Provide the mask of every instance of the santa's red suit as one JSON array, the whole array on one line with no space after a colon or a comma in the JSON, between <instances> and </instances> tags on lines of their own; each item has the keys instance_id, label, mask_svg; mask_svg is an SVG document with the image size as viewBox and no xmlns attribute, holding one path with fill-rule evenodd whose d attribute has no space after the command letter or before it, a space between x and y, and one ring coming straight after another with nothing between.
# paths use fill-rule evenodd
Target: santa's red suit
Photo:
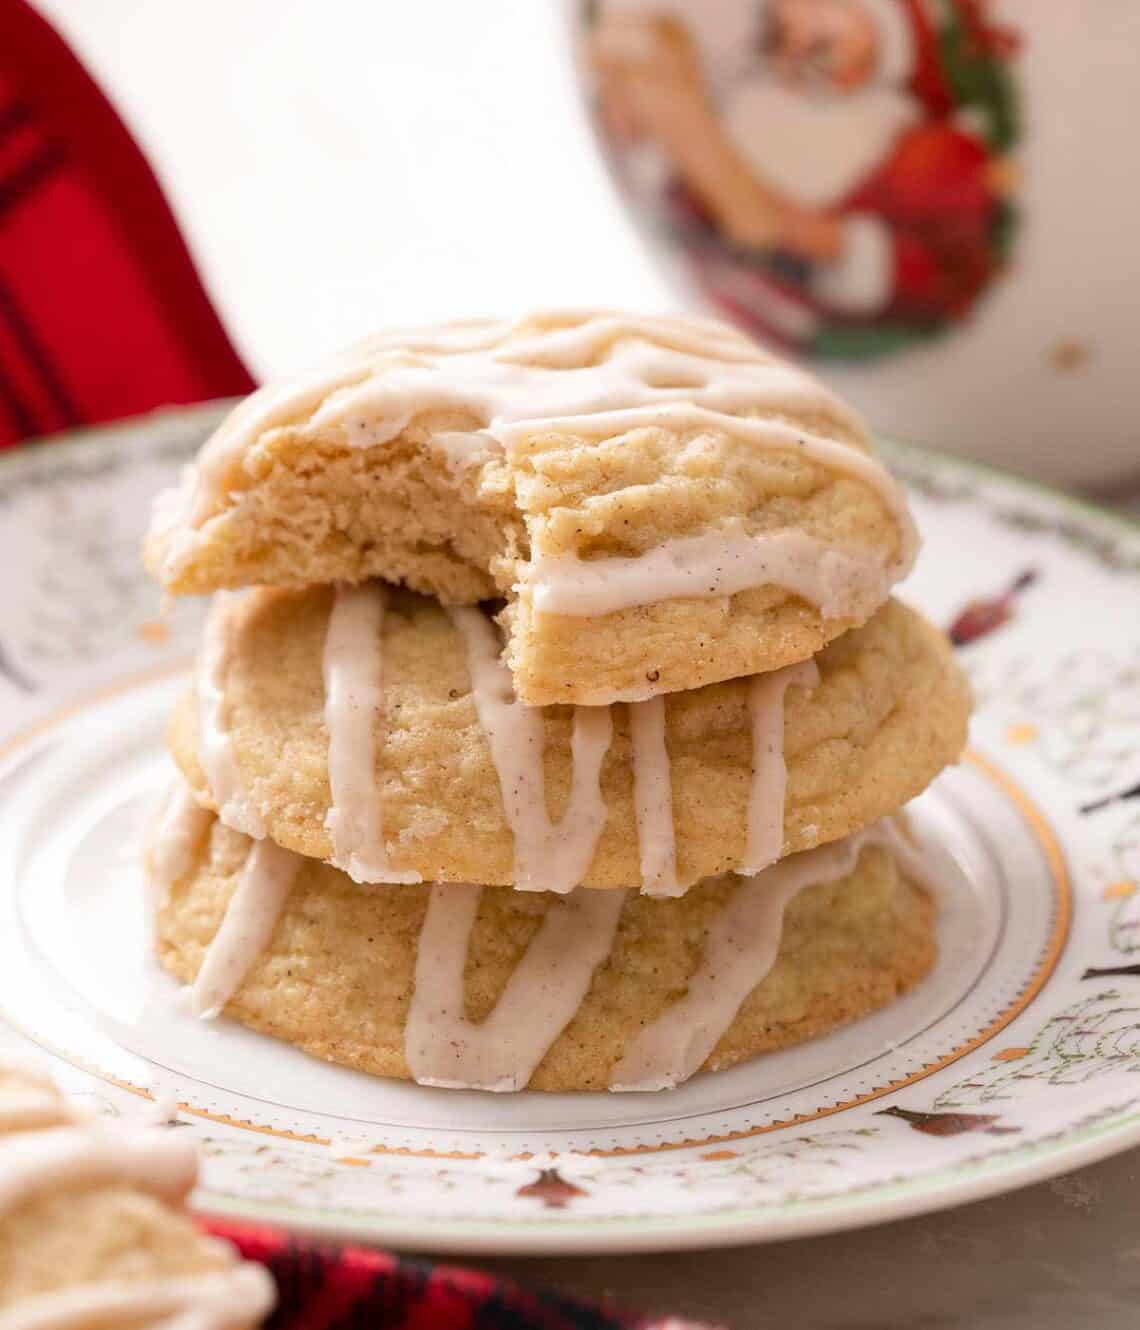
<instances>
[{"instance_id":1,"label":"santa's red suit","mask_svg":"<svg viewBox=\"0 0 1140 1330\"><path fill-rule=\"evenodd\" d=\"M808 342L823 326L899 324L930 328L963 316L991 277L997 264L992 235L998 201L988 179L991 150L958 115L939 63L935 26L924 0L855 0L873 20L877 36L875 72L855 91L808 92L785 84L765 66L763 53L753 43L749 69L742 68L737 48L732 72L722 62L720 79L710 70L726 130L760 182L791 203L841 222L842 244L833 261L811 260L792 251L760 254L728 250L712 218L680 181L670 193L690 237L704 288L735 315L795 343ZM709 65L708 37L715 27L714 11L739 13L739 0L703 0L698 10L684 0L648 0L687 19ZM757 34L762 27L763 1L749 0Z\"/></svg>"}]
</instances>

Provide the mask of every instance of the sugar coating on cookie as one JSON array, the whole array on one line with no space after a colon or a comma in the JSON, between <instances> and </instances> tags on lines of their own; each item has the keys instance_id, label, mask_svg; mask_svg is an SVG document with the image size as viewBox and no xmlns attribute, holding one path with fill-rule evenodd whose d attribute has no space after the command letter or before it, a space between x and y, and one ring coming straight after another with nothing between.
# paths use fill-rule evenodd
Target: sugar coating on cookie
<instances>
[{"instance_id":1,"label":"sugar coating on cookie","mask_svg":"<svg viewBox=\"0 0 1140 1330\"><path fill-rule=\"evenodd\" d=\"M737 331L708 319L553 312L507 323L479 322L377 336L296 381L261 389L234 410L156 511L146 549L148 565L170 592L195 593L253 585L288 587L381 577L458 605L505 598L506 656L518 698L529 704L633 701L794 664L872 614L913 561L917 541L901 490L873 455L862 423L809 375L770 356Z\"/></svg>"},{"instance_id":2,"label":"sugar coating on cookie","mask_svg":"<svg viewBox=\"0 0 1140 1330\"><path fill-rule=\"evenodd\" d=\"M198 1174L194 1149L178 1135L154 1127L99 1122L71 1107L47 1078L29 1070L0 1068L0 1318L6 1330L46 1326L66 1330L123 1325L191 1324L199 1330L252 1330L273 1307L273 1283L264 1268L237 1260L230 1246L201 1234L183 1207Z\"/></svg>"},{"instance_id":3,"label":"sugar coating on cookie","mask_svg":"<svg viewBox=\"0 0 1140 1330\"><path fill-rule=\"evenodd\" d=\"M933 905L914 844L889 820L842 841L788 859L749 879L726 874L675 900L655 900L631 892L574 892L569 898L463 885L422 884L385 890L360 886L331 866L297 856L289 893L279 905L268 941L243 950L241 977L225 1007L225 1014L328 1060L376 1074L434 1085L493 1090L657 1090L822 1033L896 998L928 972L935 954ZM157 952L165 969L193 984L220 945L235 898L249 888L257 845L218 822L185 875L166 886L157 926Z\"/></svg>"},{"instance_id":4,"label":"sugar coating on cookie","mask_svg":"<svg viewBox=\"0 0 1140 1330\"><path fill-rule=\"evenodd\" d=\"M351 637L354 680L339 679L335 648L344 590L252 591L224 601L207 626L197 685L177 707L170 728L171 750L198 801L238 831L260 826L282 847L335 863L361 881L458 881L566 892L576 886L635 887L665 897L724 871L757 871L780 857L843 837L894 811L922 790L963 748L970 703L968 689L943 636L905 605L891 600L866 624L832 643L812 662L644 702L601 708L527 708L518 703L498 655L494 624L475 608L444 610L431 600L374 585L346 593L383 600L383 613L368 611L368 635ZM222 654L227 667L215 677L213 661Z\"/></svg>"}]
</instances>

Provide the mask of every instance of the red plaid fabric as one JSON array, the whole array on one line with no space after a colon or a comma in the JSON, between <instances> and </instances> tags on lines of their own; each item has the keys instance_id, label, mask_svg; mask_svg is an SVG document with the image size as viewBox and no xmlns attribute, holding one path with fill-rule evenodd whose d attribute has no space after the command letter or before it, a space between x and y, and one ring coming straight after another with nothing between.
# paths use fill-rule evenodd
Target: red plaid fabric
<instances>
[{"instance_id":1,"label":"red plaid fabric","mask_svg":"<svg viewBox=\"0 0 1140 1330\"><path fill-rule=\"evenodd\" d=\"M266 1330L714 1330L671 1318L659 1320L623 1314L611 1306L587 1304L552 1292L532 1290L471 1270L402 1259L387 1253L358 1248L321 1246L271 1230L210 1221L208 1230L231 1241L246 1258L266 1264L278 1285L279 1307L266 1324Z\"/></svg>"},{"instance_id":2,"label":"red plaid fabric","mask_svg":"<svg viewBox=\"0 0 1140 1330\"><path fill-rule=\"evenodd\" d=\"M118 115L60 36L23 0L0 0L0 447L70 427L131 415L162 405L248 392L254 386L206 296L178 227L152 171Z\"/></svg>"}]
</instances>

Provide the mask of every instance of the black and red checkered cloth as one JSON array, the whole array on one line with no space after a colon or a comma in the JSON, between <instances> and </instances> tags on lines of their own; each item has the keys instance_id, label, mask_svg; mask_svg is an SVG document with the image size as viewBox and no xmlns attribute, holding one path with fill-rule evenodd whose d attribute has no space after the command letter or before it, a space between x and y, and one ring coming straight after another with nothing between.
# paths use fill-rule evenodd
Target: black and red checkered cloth
<instances>
[{"instance_id":1,"label":"black and red checkered cloth","mask_svg":"<svg viewBox=\"0 0 1140 1330\"><path fill-rule=\"evenodd\" d=\"M23 0L0 0L0 448L79 426L135 415L162 406L246 393L254 386L209 300L158 181L121 119L59 34ZM505 1282L472 1270L408 1261L386 1252L315 1244L276 1230L211 1222L208 1227L272 1270L280 1302L268 1330L599 1330L650 1330L683 1323L652 1321Z\"/></svg>"},{"instance_id":2,"label":"black and red checkered cloth","mask_svg":"<svg viewBox=\"0 0 1140 1330\"><path fill-rule=\"evenodd\" d=\"M248 392L254 385L210 303L157 179L117 113L56 31L23 0L0 0L0 447L73 427L134 415L164 405Z\"/></svg>"},{"instance_id":3,"label":"black and red checkered cloth","mask_svg":"<svg viewBox=\"0 0 1140 1330\"><path fill-rule=\"evenodd\" d=\"M275 1231L210 1222L209 1230L232 1241L246 1257L267 1265L278 1286L280 1305L266 1324L266 1330L713 1330L671 1317L660 1319L623 1314L611 1306L587 1303L552 1292L529 1289L474 1270L402 1259L388 1253L358 1248L325 1248Z\"/></svg>"}]
</instances>

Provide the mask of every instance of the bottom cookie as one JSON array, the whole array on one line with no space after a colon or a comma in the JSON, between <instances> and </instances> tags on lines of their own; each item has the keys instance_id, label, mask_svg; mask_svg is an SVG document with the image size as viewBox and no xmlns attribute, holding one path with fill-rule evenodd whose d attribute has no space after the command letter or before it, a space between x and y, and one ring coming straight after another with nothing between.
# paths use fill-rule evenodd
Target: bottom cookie
<instances>
[{"instance_id":1,"label":"bottom cookie","mask_svg":"<svg viewBox=\"0 0 1140 1330\"><path fill-rule=\"evenodd\" d=\"M669 1088L699 1070L712 1071L815 1037L886 1004L921 980L935 960L935 910L930 896L912 879L914 852L890 820L844 841L787 858L754 878L711 878L677 899L652 899L631 892L578 890L567 897L463 885L361 886L333 867L248 838L221 825L180 791L148 858L156 892L156 946L161 965L192 987L193 1004L203 1015L222 1008L227 1016L326 1060L381 1076L495 1090L635 1090Z\"/></svg>"}]
</instances>

